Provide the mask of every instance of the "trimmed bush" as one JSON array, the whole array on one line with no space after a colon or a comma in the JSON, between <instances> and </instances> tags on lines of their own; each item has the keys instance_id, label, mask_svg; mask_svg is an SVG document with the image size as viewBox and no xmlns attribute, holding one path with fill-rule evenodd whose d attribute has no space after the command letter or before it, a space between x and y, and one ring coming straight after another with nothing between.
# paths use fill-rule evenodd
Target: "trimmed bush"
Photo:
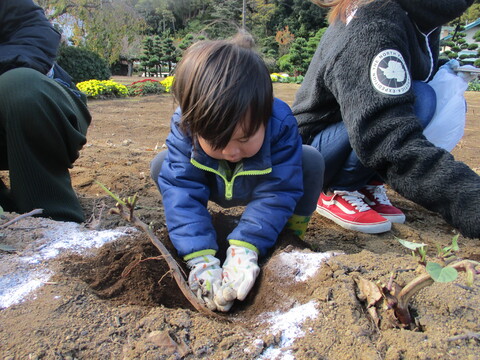
<instances>
[{"instance_id":1,"label":"trimmed bush","mask_svg":"<svg viewBox=\"0 0 480 360\"><path fill-rule=\"evenodd\" d=\"M158 80L148 79L137 81L127 85L128 92L128 96L142 96L150 94L158 94L166 92L165 87Z\"/></svg>"},{"instance_id":2,"label":"trimmed bush","mask_svg":"<svg viewBox=\"0 0 480 360\"><path fill-rule=\"evenodd\" d=\"M115 82L111 80L102 81L98 80L91 80L78 83L76 85L78 89L86 94L88 98L92 98L96 99L103 98L122 97L127 96L128 90L126 86Z\"/></svg>"},{"instance_id":3,"label":"trimmed bush","mask_svg":"<svg viewBox=\"0 0 480 360\"><path fill-rule=\"evenodd\" d=\"M61 46L59 52L57 61L60 66L69 73L74 83L77 83L93 79L102 80L107 80L112 76L107 62L95 53L85 49L71 46Z\"/></svg>"},{"instance_id":4,"label":"trimmed bush","mask_svg":"<svg viewBox=\"0 0 480 360\"><path fill-rule=\"evenodd\" d=\"M478 79L472 80L474 81L469 82L468 86L467 91L480 91L480 81Z\"/></svg>"}]
</instances>

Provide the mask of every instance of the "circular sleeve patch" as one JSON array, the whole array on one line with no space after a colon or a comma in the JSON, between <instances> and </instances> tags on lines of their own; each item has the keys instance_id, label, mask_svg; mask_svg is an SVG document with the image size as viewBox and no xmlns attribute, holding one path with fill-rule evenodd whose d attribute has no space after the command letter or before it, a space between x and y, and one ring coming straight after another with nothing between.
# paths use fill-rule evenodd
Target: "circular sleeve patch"
<instances>
[{"instance_id":1,"label":"circular sleeve patch","mask_svg":"<svg viewBox=\"0 0 480 360\"><path fill-rule=\"evenodd\" d=\"M411 87L411 82L410 75L402 55L399 51L391 49L381 51L373 60L370 70L370 78L373 85L376 90L382 93L392 95L401 95L406 93Z\"/></svg>"}]
</instances>

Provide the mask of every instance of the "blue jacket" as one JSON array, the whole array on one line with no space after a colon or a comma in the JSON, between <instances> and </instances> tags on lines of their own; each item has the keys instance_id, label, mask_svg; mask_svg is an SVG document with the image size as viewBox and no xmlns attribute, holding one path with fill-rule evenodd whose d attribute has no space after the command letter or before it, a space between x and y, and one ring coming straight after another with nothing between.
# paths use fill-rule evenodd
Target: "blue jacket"
<instances>
[{"instance_id":1,"label":"blue jacket","mask_svg":"<svg viewBox=\"0 0 480 360\"><path fill-rule=\"evenodd\" d=\"M161 169L158 181L162 195L169 235L179 255L187 259L205 253L214 254L218 248L216 240L216 235L207 206L209 199L223 207L246 206L238 224L227 239L246 243L254 246L262 256L274 245L279 234L292 214L297 202L303 194L302 163L302 146L295 119L288 105L280 100L274 99L272 115L267 124L264 143L257 154L238 163L235 170L231 170L226 162L211 158L203 151L197 142L193 143L192 138L179 130L181 112L178 108L171 120L171 131L167 138L168 153Z\"/></svg>"}]
</instances>

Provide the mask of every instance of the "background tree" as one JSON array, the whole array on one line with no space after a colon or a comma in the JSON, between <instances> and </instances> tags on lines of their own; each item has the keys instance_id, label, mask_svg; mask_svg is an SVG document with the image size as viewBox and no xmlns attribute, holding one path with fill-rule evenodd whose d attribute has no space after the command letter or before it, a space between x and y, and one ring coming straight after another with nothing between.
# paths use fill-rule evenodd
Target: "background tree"
<instances>
[{"instance_id":1,"label":"background tree","mask_svg":"<svg viewBox=\"0 0 480 360\"><path fill-rule=\"evenodd\" d=\"M270 0L252 0L250 7L251 12L250 19L250 28L252 29L252 33L258 38L267 37L273 34L269 27L271 20L275 13L276 9L276 5Z\"/></svg>"},{"instance_id":2,"label":"background tree","mask_svg":"<svg viewBox=\"0 0 480 360\"><path fill-rule=\"evenodd\" d=\"M478 48L478 44L474 42L472 43L468 43L465 38L466 37L465 28L461 23L461 17L449 24L454 28L449 33L446 39L442 40L440 45L442 46L443 50L440 55L440 57L457 60L462 64L474 64L478 63L475 59L479 58L479 53L475 50Z\"/></svg>"},{"instance_id":3,"label":"background tree","mask_svg":"<svg viewBox=\"0 0 480 360\"><path fill-rule=\"evenodd\" d=\"M276 31L288 26L291 32L295 34L295 36L300 37L309 38L319 29L327 25L326 18L327 10L318 6L307 0L273 0L275 7L275 12L270 21L270 25L268 28Z\"/></svg>"},{"instance_id":4,"label":"background tree","mask_svg":"<svg viewBox=\"0 0 480 360\"><path fill-rule=\"evenodd\" d=\"M46 8L50 18L54 20L74 46L79 46L95 52L118 68L120 62L129 64L129 74L133 69L133 61L140 59L142 68L148 75L161 73L162 62L170 73L174 65L181 57L184 50L193 42L203 38L229 38L235 34L242 25L244 0L39 0L40 4ZM284 64L292 59L292 70L303 74L306 60L310 57L317 30L325 26L325 10L306 0L246 0L245 22L246 28L254 37L258 48L271 72L279 70L277 60L284 55L289 54L289 56L282 59ZM290 55L288 51L296 38L298 40ZM143 44L138 40L150 36ZM165 40L159 42L158 37Z\"/></svg>"},{"instance_id":5,"label":"background tree","mask_svg":"<svg viewBox=\"0 0 480 360\"><path fill-rule=\"evenodd\" d=\"M161 40L159 36L155 35L156 36L148 36L144 39L143 44L143 53L140 57L141 65L143 69L146 76L155 76L161 73L161 58L163 57Z\"/></svg>"},{"instance_id":6,"label":"background tree","mask_svg":"<svg viewBox=\"0 0 480 360\"><path fill-rule=\"evenodd\" d=\"M282 30L277 31L275 38L275 40L279 46L279 55L282 56L288 53L289 49L295 38L294 34L291 33L288 26L284 26L286 27Z\"/></svg>"},{"instance_id":7,"label":"background tree","mask_svg":"<svg viewBox=\"0 0 480 360\"><path fill-rule=\"evenodd\" d=\"M38 3L44 7L50 19L69 28L70 38L74 45L81 46L98 54L105 59L111 64L118 60L121 52L124 41L130 42L143 30L145 22L135 9L134 5L137 0L46 0L42 0Z\"/></svg>"},{"instance_id":8,"label":"background tree","mask_svg":"<svg viewBox=\"0 0 480 360\"><path fill-rule=\"evenodd\" d=\"M168 69L168 73L171 74L172 70L172 63L175 63L177 59L177 48L174 46L173 41L171 38L167 38L162 41L161 47L162 45L162 56L160 59L163 63L167 63Z\"/></svg>"}]
</instances>

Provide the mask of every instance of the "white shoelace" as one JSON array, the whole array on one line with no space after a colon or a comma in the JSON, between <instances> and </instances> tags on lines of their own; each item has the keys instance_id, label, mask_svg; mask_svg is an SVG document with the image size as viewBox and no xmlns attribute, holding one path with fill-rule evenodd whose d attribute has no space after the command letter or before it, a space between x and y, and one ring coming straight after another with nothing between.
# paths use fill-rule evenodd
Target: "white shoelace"
<instances>
[{"instance_id":1,"label":"white shoelace","mask_svg":"<svg viewBox=\"0 0 480 360\"><path fill-rule=\"evenodd\" d=\"M339 190L335 190L334 193L335 194L340 196L346 201L353 206L360 212L362 212L367 211L371 209L369 205L364 202L364 195L360 193L357 191L352 191L354 192Z\"/></svg>"},{"instance_id":2,"label":"white shoelace","mask_svg":"<svg viewBox=\"0 0 480 360\"><path fill-rule=\"evenodd\" d=\"M378 203L391 206L392 205L389 199L388 199L384 185L367 185L365 188L372 194Z\"/></svg>"}]
</instances>

